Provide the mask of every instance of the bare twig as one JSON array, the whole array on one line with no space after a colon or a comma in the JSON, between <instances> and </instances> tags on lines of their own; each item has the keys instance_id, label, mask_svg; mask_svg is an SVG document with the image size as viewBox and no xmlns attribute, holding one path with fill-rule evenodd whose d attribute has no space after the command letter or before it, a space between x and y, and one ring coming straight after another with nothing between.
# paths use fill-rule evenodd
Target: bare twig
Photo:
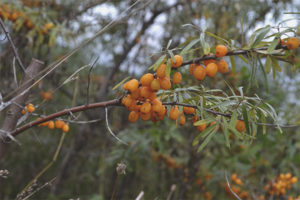
<instances>
[{"instance_id":1,"label":"bare twig","mask_svg":"<svg viewBox=\"0 0 300 200\"><path fill-rule=\"evenodd\" d=\"M144 191L141 191L138 195L135 200L142 200L144 195Z\"/></svg>"},{"instance_id":2,"label":"bare twig","mask_svg":"<svg viewBox=\"0 0 300 200\"><path fill-rule=\"evenodd\" d=\"M167 200L171 200L173 194L176 189L176 185L174 183L171 187L170 192L168 195Z\"/></svg>"},{"instance_id":3,"label":"bare twig","mask_svg":"<svg viewBox=\"0 0 300 200\"><path fill-rule=\"evenodd\" d=\"M41 186L39 187L27 196L22 199L22 200L26 200L30 197L34 195L36 193L42 189L47 186L51 186L51 185L56 179L56 177L54 177L54 178L47 182Z\"/></svg>"},{"instance_id":4,"label":"bare twig","mask_svg":"<svg viewBox=\"0 0 300 200\"><path fill-rule=\"evenodd\" d=\"M86 103L88 106L89 102L89 92L90 82L90 78L91 72L94 66L97 62L99 58L99 55L95 60L93 64L91 66L88 74L88 78L87 93L87 101Z\"/></svg>"},{"instance_id":5,"label":"bare twig","mask_svg":"<svg viewBox=\"0 0 300 200\"><path fill-rule=\"evenodd\" d=\"M16 58L19 65L23 71L23 72L27 73L25 72L25 68L19 56L16 48L9 33L6 29L6 28L2 19L0 17L0 25L3 30L5 35L6 35L7 38L10 43L10 45Z\"/></svg>"}]
</instances>

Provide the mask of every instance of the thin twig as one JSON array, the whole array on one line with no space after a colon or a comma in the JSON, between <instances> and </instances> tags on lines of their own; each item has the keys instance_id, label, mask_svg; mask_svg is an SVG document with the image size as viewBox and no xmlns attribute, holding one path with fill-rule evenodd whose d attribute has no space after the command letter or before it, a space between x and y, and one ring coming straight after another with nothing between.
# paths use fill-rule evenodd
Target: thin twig
<instances>
[{"instance_id":1,"label":"thin twig","mask_svg":"<svg viewBox=\"0 0 300 200\"><path fill-rule=\"evenodd\" d=\"M26 200L27 199L42 189L47 186L51 186L51 185L56 179L56 177L54 177L54 178L47 182L43 185L38 188L30 194L21 200Z\"/></svg>"},{"instance_id":2,"label":"thin twig","mask_svg":"<svg viewBox=\"0 0 300 200\"><path fill-rule=\"evenodd\" d=\"M144 191L141 191L138 195L135 200L142 200L142 199L144 195Z\"/></svg>"},{"instance_id":3,"label":"thin twig","mask_svg":"<svg viewBox=\"0 0 300 200\"><path fill-rule=\"evenodd\" d=\"M94 66L98 60L99 59L99 55L95 60L93 64L91 66L89 70L88 77L87 93L87 100L86 105L90 104L89 103L89 92L90 82L90 78L91 72Z\"/></svg>"},{"instance_id":4,"label":"thin twig","mask_svg":"<svg viewBox=\"0 0 300 200\"><path fill-rule=\"evenodd\" d=\"M16 48L8 31L7 31L5 26L4 23L0 17L0 25L3 30L5 35L6 35L7 38L10 43L10 45L17 60L19 65L23 71L24 72L25 72L25 68L19 56Z\"/></svg>"},{"instance_id":5,"label":"thin twig","mask_svg":"<svg viewBox=\"0 0 300 200\"><path fill-rule=\"evenodd\" d=\"M225 177L227 185L232 194L239 200L243 200L232 190L228 180L227 173L225 170Z\"/></svg>"}]
</instances>

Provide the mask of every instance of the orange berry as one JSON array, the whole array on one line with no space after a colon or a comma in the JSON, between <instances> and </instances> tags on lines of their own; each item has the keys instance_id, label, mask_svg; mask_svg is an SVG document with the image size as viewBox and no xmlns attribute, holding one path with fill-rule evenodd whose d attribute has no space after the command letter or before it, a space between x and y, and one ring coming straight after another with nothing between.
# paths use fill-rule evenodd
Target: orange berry
<instances>
[{"instance_id":1,"label":"orange berry","mask_svg":"<svg viewBox=\"0 0 300 200\"><path fill-rule=\"evenodd\" d=\"M172 120L177 120L179 115L179 111L178 106L175 106L170 109L169 118Z\"/></svg>"},{"instance_id":2,"label":"orange berry","mask_svg":"<svg viewBox=\"0 0 300 200\"><path fill-rule=\"evenodd\" d=\"M201 66L198 64L192 63L194 64L190 64L189 70L191 75L193 75L194 71L196 67Z\"/></svg>"},{"instance_id":3,"label":"orange berry","mask_svg":"<svg viewBox=\"0 0 300 200\"><path fill-rule=\"evenodd\" d=\"M159 81L160 81L160 85L161 89L165 90L169 90L171 88L171 84L170 79L169 77L163 77L165 78L160 78Z\"/></svg>"},{"instance_id":4,"label":"orange berry","mask_svg":"<svg viewBox=\"0 0 300 200\"><path fill-rule=\"evenodd\" d=\"M149 113L141 113L140 116L143 121L146 121L150 119L151 115L150 111Z\"/></svg>"},{"instance_id":5,"label":"orange berry","mask_svg":"<svg viewBox=\"0 0 300 200\"><path fill-rule=\"evenodd\" d=\"M228 65L226 61L222 59L223 60L221 60L217 62L218 72L222 73L223 74L227 72L228 72Z\"/></svg>"},{"instance_id":6,"label":"orange berry","mask_svg":"<svg viewBox=\"0 0 300 200\"><path fill-rule=\"evenodd\" d=\"M53 121L49 121L48 126L48 128L52 130L53 129L55 128L55 125Z\"/></svg>"},{"instance_id":7,"label":"orange berry","mask_svg":"<svg viewBox=\"0 0 300 200\"><path fill-rule=\"evenodd\" d=\"M156 93L154 92L152 92L149 97L149 98L152 102L155 98L156 100Z\"/></svg>"},{"instance_id":8,"label":"orange berry","mask_svg":"<svg viewBox=\"0 0 300 200\"><path fill-rule=\"evenodd\" d=\"M26 20L25 22L25 26L29 29L33 29L34 27L33 23L29 20Z\"/></svg>"},{"instance_id":9,"label":"orange berry","mask_svg":"<svg viewBox=\"0 0 300 200\"><path fill-rule=\"evenodd\" d=\"M215 53L216 57L222 57L226 55L227 53L227 47L223 45L218 45L217 44Z\"/></svg>"},{"instance_id":10,"label":"orange berry","mask_svg":"<svg viewBox=\"0 0 300 200\"><path fill-rule=\"evenodd\" d=\"M286 173L285 175L285 179L290 179L292 177L291 173Z\"/></svg>"},{"instance_id":11,"label":"orange berry","mask_svg":"<svg viewBox=\"0 0 300 200\"><path fill-rule=\"evenodd\" d=\"M66 133L67 132L69 131L69 127L68 124L64 124L62 128L62 131Z\"/></svg>"},{"instance_id":12,"label":"orange berry","mask_svg":"<svg viewBox=\"0 0 300 200\"><path fill-rule=\"evenodd\" d=\"M189 107L185 107L184 105L183 110L185 114L194 114L195 112L195 108Z\"/></svg>"},{"instance_id":13,"label":"orange berry","mask_svg":"<svg viewBox=\"0 0 300 200\"><path fill-rule=\"evenodd\" d=\"M158 115L164 115L165 111L164 110L164 106L159 104L153 104L151 108L152 108L152 112L157 114Z\"/></svg>"},{"instance_id":14,"label":"orange berry","mask_svg":"<svg viewBox=\"0 0 300 200\"><path fill-rule=\"evenodd\" d=\"M40 124L42 126L48 126L49 122L50 121L47 121Z\"/></svg>"},{"instance_id":15,"label":"orange berry","mask_svg":"<svg viewBox=\"0 0 300 200\"><path fill-rule=\"evenodd\" d=\"M179 84L181 81L182 80L182 76L180 72L175 72L173 75L172 80L173 84Z\"/></svg>"},{"instance_id":16,"label":"orange berry","mask_svg":"<svg viewBox=\"0 0 300 200\"><path fill-rule=\"evenodd\" d=\"M161 64L157 69L156 73L157 77L162 78L164 78L166 75L166 65L165 64Z\"/></svg>"},{"instance_id":17,"label":"orange berry","mask_svg":"<svg viewBox=\"0 0 300 200\"><path fill-rule=\"evenodd\" d=\"M160 88L160 83L158 79L154 79L151 83L151 87L150 85L152 91L158 91Z\"/></svg>"},{"instance_id":18,"label":"orange berry","mask_svg":"<svg viewBox=\"0 0 300 200\"><path fill-rule=\"evenodd\" d=\"M237 178L237 174L235 173L231 175L231 178L234 182Z\"/></svg>"},{"instance_id":19,"label":"orange berry","mask_svg":"<svg viewBox=\"0 0 300 200\"><path fill-rule=\"evenodd\" d=\"M279 39L278 44L282 45L282 46L286 45L286 41L283 39Z\"/></svg>"},{"instance_id":20,"label":"orange berry","mask_svg":"<svg viewBox=\"0 0 300 200\"><path fill-rule=\"evenodd\" d=\"M183 111L180 115L180 119L179 122L182 127L186 122L186 118L184 114L183 115Z\"/></svg>"},{"instance_id":21,"label":"orange berry","mask_svg":"<svg viewBox=\"0 0 300 200\"><path fill-rule=\"evenodd\" d=\"M294 184L298 182L298 178L295 176L291 178L291 183Z\"/></svg>"},{"instance_id":22,"label":"orange berry","mask_svg":"<svg viewBox=\"0 0 300 200\"><path fill-rule=\"evenodd\" d=\"M148 73L146 74L145 74L141 77L140 82L142 86L150 86L151 82L155 79L154 78L153 74L149 73Z\"/></svg>"},{"instance_id":23,"label":"orange berry","mask_svg":"<svg viewBox=\"0 0 300 200\"><path fill-rule=\"evenodd\" d=\"M56 120L55 123L55 127L58 129L64 128L63 127L65 124L65 122L61 120Z\"/></svg>"},{"instance_id":24,"label":"orange berry","mask_svg":"<svg viewBox=\"0 0 300 200\"><path fill-rule=\"evenodd\" d=\"M241 179L236 179L235 182L237 185L242 185L243 183Z\"/></svg>"},{"instance_id":25,"label":"orange berry","mask_svg":"<svg viewBox=\"0 0 300 200\"><path fill-rule=\"evenodd\" d=\"M138 90L136 90L130 94L131 98L136 100L137 99L138 99L140 95L140 91Z\"/></svg>"},{"instance_id":26,"label":"orange berry","mask_svg":"<svg viewBox=\"0 0 300 200\"><path fill-rule=\"evenodd\" d=\"M200 65L201 66L197 66L195 69L193 74L196 79L199 80L204 80L204 79L206 75L206 69Z\"/></svg>"},{"instance_id":27,"label":"orange berry","mask_svg":"<svg viewBox=\"0 0 300 200\"><path fill-rule=\"evenodd\" d=\"M132 93L136 91L139 87L139 83L138 80L134 79L133 79L129 81L124 84L123 87L124 89L130 91Z\"/></svg>"},{"instance_id":28,"label":"orange berry","mask_svg":"<svg viewBox=\"0 0 300 200\"><path fill-rule=\"evenodd\" d=\"M21 112L23 116L24 114L25 116L26 112L23 108Z\"/></svg>"},{"instance_id":29,"label":"orange berry","mask_svg":"<svg viewBox=\"0 0 300 200\"><path fill-rule=\"evenodd\" d=\"M199 130L201 132L205 130L207 126L206 124L201 124L203 125L196 126L197 130Z\"/></svg>"},{"instance_id":30,"label":"orange berry","mask_svg":"<svg viewBox=\"0 0 300 200\"><path fill-rule=\"evenodd\" d=\"M140 109L140 112L144 114L149 113L151 110L151 104L148 102L144 102L146 103L143 103Z\"/></svg>"},{"instance_id":31,"label":"orange berry","mask_svg":"<svg viewBox=\"0 0 300 200\"><path fill-rule=\"evenodd\" d=\"M245 125L244 121L240 120L237 120L237 122L235 128L240 132L246 131L245 130Z\"/></svg>"},{"instance_id":32,"label":"orange berry","mask_svg":"<svg viewBox=\"0 0 300 200\"><path fill-rule=\"evenodd\" d=\"M292 37L287 39L287 43L286 44L288 49L291 50L298 48L300 44L300 40L299 39L295 37Z\"/></svg>"},{"instance_id":33,"label":"orange berry","mask_svg":"<svg viewBox=\"0 0 300 200\"><path fill-rule=\"evenodd\" d=\"M54 27L54 24L50 22L48 24L47 22L44 26L44 28L48 30Z\"/></svg>"},{"instance_id":34,"label":"orange berry","mask_svg":"<svg viewBox=\"0 0 300 200\"><path fill-rule=\"evenodd\" d=\"M140 97L145 98L145 99L149 98L152 92L150 88L151 87L143 86L140 88Z\"/></svg>"},{"instance_id":35,"label":"orange berry","mask_svg":"<svg viewBox=\"0 0 300 200\"><path fill-rule=\"evenodd\" d=\"M212 59L207 59L209 60L204 60L203 62L205 66L206 66L211 63L216 63L216 60ZM213 56L213 54L211 53L206 56Z\"/></svg>"},{"instance_id":36,"label":"orange berry","mask_svg":"<svg viewBox=\"0 0 300 200\"><path fill-rule=\"evenodd\" d=\"M53 99L52 92L50 91L46 92L42 91L41 92L42 99L46 101L51 100Z\"/></svg>"},{"instance_id":37,"label":"orange berry","mask_svg":"<svg viewBox=\"0 0 300 200\"><path fill-rule=\"evenodd\" d=\"M198 122L198 118L195 114L192 119L192 121L194 124L197 120Z\"/></svg>"},{"instance_id":38,"label":"orange berry","mask_svg":"<svg viewBox=\"0 0 300 200\"><path fill-rule=\"evenodd\" d=\"M138 112L134 111L131 111L129 114L128 118L131 123L134 123L138 120L139 116Z\"/></svg>"},{"instance_id":39,"label":"orange berry","mask_svg":"<svg viewBox=\"0 0 300 200\"><path fill-rule=\"evenodd\" d=\"M29 104L26 106L28 114L29 113L31 113L35 111L35 109L34 105L30 103L31 104Z\"/></svg>"},{"instance_id":40,"label":"orange berry","mask_svg":"<svg viewBox=\"0 0 300 200\"><path fill-rule=\"evenodd\" d=\"M214 77L216 74L218 70L218 66L214 63L211 63L207 65L206 70L206 74L210 77Z\"/></svg>"},{"instance_id":41,"label":"orange berry","mask_svg":"<svg viewBox=\"0 0 300 200\"><path fill-rule=\"evenodd\" d=\"M122 98L122 104L126 106L127 108L131 105L133 101L136 101L132 99L130 95L128 95Z\"/></svg>"},{"instance_id":42,"label":"orange berry","mask_svg":"<svg viewBox=\"0 0 300 200\"><path fill-rule=\"evenodd\" d=\"M172 67L177 68L181 66L183 62L183 60L182 56L179 55L175 55L174 58L175 62L174 64L172 57L171 60Z\"/></svg>"}]
</instances>

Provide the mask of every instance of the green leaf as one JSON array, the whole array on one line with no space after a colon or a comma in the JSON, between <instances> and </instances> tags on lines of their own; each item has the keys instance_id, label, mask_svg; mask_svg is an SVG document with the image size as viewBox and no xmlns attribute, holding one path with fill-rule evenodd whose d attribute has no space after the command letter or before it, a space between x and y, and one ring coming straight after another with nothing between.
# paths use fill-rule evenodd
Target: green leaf
<instances>
[{"instance_id":1,"label":"green leaf","mask_svg":"<svg viewBox=\"0 0 300 200\"><path fill-rule=\"evenodd\" d=\"M120 82L113 87L112 90L114 90L124 83L126 81L132 77L129 76L125 78Z\"/></svg>"},{"instance_id":2,"label":"green leaf","mask_svg":"<svg viewBox=\"0 0 300 200\"><path fill-rule=\"evenodd\" d=\"M268 83L267 77L264 66L263 65L260 58L257 60L259 61L259 65L261 69L262 73L263 71L264 83L266 87L266 91L269 92Z\"/></svg>"},{"instance_id":3,"label":"green leaf","mask_svg":"<svg viewBox=\"0 0 300 200\"><path fill-rule=\"evenodd\" d=\"M209 134L201 144L198 149L197 152L199 152L204 149L204 148L209 142L215 134L217 131L218 130L213 128L215 127L211 127L202 132L204 134L205 131L209 132Z\"/></svg>"},{"instance_id":4,"label":"green leaf","mask_svg":"<svg viewBox=\"0 0 300 200\"><path fill-rule=\"evenodd\" d=\"M250 42L249 47L251 48L255 48L264 38L269 31L270 31L271 27L272 26L268 25L266 27L259 29L258 30L254 32L255 36L255 38L252 44Z\"/></svg>"},{"instance_id":5,"label":"green leaf","mask_svg":"<svg viewBox=\"0 0 300 200\"><path fill-rule=\"evenodd\" d=\"M218 40L222 42L223 43L227 43L225 44L230 45L229 41L226 40L208 31L205 31L205 35L206 34L210 36L213 37Z\"/></svg>"},{"instance_id":6,"label":"green leaf","mask_svg":"<svg viewBox=\"0 0 300 200\"><path fill-rule=\"evenodd\" d=\"M170 41L169 39L167 46L167 48L168 50L172 42L172 38Z\"/></svg>"},{"instance_id":7,"label":"green leaf","mask_svg":"<svg viewBox=\"0 0 300 200\"><path fill-rule=\"evenodd\" d=\"M199 126L205 124L207 124L213 121L214 120L206 119L202 119L204 120L200 120L192 124L195 126Z\"/></svg>"},{"instance_id":8,"label":"green leaf","mask_svg":"<svg viewBox=\"0 0 300 200\"><path fill-rule=\"evenodd\" d=\"M168 50L168 53L173 62L175 63L175 60L173 52L170 50Z\"/></svg>"},{"instance_id":9,"label":"green leaf","mask_svg":"<svg viewBox=\"0 0 300 200\"><path fill-rule=\"evenodd\" d=\"M234 56L229 56L232 68L233 73L236 73L236 64Z\"/></svg>"},{"instance_id":10,"label":"green leaf","mask_svg":"<svg viewBox=\"0 0 300 200\"><path fill-rule=\"evenodd\" d=\"M275 38L270 45L267 50L268 53L270 53L275 49L278 44L279 38L279 36L275 36Z\"/></svg>"},{"instance_id":11,"label":"green leaf","mask_svg":"<svg viewBox=\"0 0 300 200\"><path fill-rule=\"evenodd\" d=\"M282 70L278 63L278 61L275 57L271 57L273 69L275 69L277 71L282 72Z\"/></svg>"},{"instance_id":12,"label":"green leaf","mask_svg":"<svg viewBox=\"0 0 300 200\"><path fill-rule=\"evenodd\" d=\"M228 129L229 125L226 120L228 120L224 117L222 117L222 123L223 121L222 127L222 131L223 129L226 145L226 146L230 148L229 132Z\"/></svg>"},{"instance_id":13,"label":"green leaf","mask_svg":"<svg viewBox=\"0 0 300 200\"><path fill-rule=\"evenodd\" d=\"M205 34L202 32L200 36L200 43L202 47L204 55L206 55L210 53L210 47L208 43L206 42L205 41Z\"/></svg>"},{"instance_id":14,"label":"green leaf","mask_svg":"<svg viewBox=\"0 0 300 200\"><path fill-rule=\"evenodd\" d=\"M237 55L247 64L248 64L248 60L242 55Z\"/></svg>"},{"instance_id":15,"label":"green leaf","mask_svg":"<svg viewBox=\"0 0 300 200\"><path fill-rule=\"evenodd\" d=\"M229 123L229 127L230 127L234 129L236 125L237 119L237 110L234 110Z\"/></svg>"},{"instance_id":16,"label":"green leaf","mask_svg":"<svg viewBox=\"0 0 300 200\"><path fill-rule=\"evenodd\" d=\"M265 70L267 74L269 74L271 69L271 57L269 56L268 55L265 63Z\"/></svg>"},{"instance_id":17,"label":"green leaf","mask_svg":"<svg viewBox=\"0 0 300 200\"><path fill-rule=\"evenodd\" d=\"M246 106L243 106L242 108L242 112L244 121L246 128L247 133L250 135L250 131L249 120L249 115L248 117L249 113L246 108Z\"/></svg>"},{"instance_id":18,"label":"green leaf","mask_svg":"<svg viewBox=\"0 0 300 200\"><path fill-rule=\"evenodd\" d=\"M188 53L188 49L189 51L194 45L200 41L200 39L198 38L194 40L189 43L180 53L180 55L182 55L186 53L187 51Z\"/></svg>"},{"instance_id":19,"label":"green leaf","mask_svg":"<svg viewBox=\"0 0 300 200\"><path fill-rule=\"evenodd\" d=\"M168 62L166 66L166 76L169 77L170 77L171 69L172 67L170 62Z\"/></svg>"},{"instance_id":20,"label":"green leaf","mask_svg":"<svg viewBox=\"0 0 300 200\"><path fill-rule=\"evenodd\" d=\"M153 65L149 67L150 71L152 68L155 72L159 66L164 60L166 57L166 55L162 55Z\"/></svg>"}]
</instances>

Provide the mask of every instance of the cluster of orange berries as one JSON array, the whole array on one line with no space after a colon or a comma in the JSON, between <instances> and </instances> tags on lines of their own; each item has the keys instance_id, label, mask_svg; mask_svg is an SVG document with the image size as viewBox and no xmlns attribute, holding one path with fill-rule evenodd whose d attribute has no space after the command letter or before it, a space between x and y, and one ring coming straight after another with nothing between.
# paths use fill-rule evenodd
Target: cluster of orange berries
<instances>
[{"instance_id":1,"label":"cluster of orange berries","mask_svg":"<svg viewBox=\"0 0 300 200\"><path fill-rule=\"evenodd\" d=\"M15 10L6 4L0 4L0 17L5 20L7 19L15 23L18 18L22 18L27 29L31 30L32 29L35 27L34 23L22 12ZM54 28L55 25L51 22L49 22L45 24L44 25L40 30L40 31L42 34L46 34L50 29Z\"/></svg>"},{"instance_id":2,"label":"cluster of orange berries","mask_svg":"<svg viewBox=\"0 0 300 200\"><path fill-rule=\"evenodd\" d=\"M49 101L53 99L53 92L51 91L46 91L48 92L41 91L41 95L43 100L45 101Z\"/></svg>"},{"instance_id":3,"label":"cluster of orange berries","mask_svg":"<svg viewBox=\"0 0 300 200\"><path fill-rule=\"evenodd\" d=\"M24 107L24 110L23 108L21 112L24 116L26 113L26 112L31 113L35 111L35 108L33 104L30 103L28 104Z\"/></svg>"},{"instance_id":4,"label":"cluster of orange berries","mask_svg":"<svg viewBox=\"0 0 300 200\"><path fill-rule=\"evenodd\" d=\"M242 187L243 183L241 179L239 178L238 178L237 174L233 173L235 174L232 174L231 179L232 180L234 184L231 185L229 189L229 187L226 183L225 185L225 189L226 193L234 199L235 199L235 197L233 193L232 194L231 190L242 199L246 199L246 200L250 199L250 197L249 192L248 192L244 190L242 190L241 185Z\"/></svg>"},{"instance_id":5,"label":"cluster of orange berries","mask_svg":"<svg viewBox=\"0 0 300 200\"><path fill-rule=\"evenodd\" d=\"M294 37L289 37L291 38L284 39L280 39L279 42L280 45L285 46L286 44L287 49L292 50L293 50L299 47L300 45L300 40L298 38Z\"/></svg>"},{"instance_id":6,"label":"cluster of orange berries","mask_svg":"<svg viewBox=\"0 0 300 200\"><path fill-rule=\"evenodd\" d=\"M162 161L166 164L167 168L172 169L179 169L183 167L183 164L182 163L180 164L173 158L169 155L164 154L160 153L157 152L153 150L152 153L152 159L157 163L162 162Z\"/></svg>"},{"instance_id":7,"label":"cluster of orange berries","mask_svg":"<svg viewBox=\"0 0 300 200\"><path fill-rule=\"evenodd\" d=\"M281 174L277 177L276 177L274 181L270 182L267 184L266 184L264 188L266 192L268 192L269 195L277 195L275 196L285 195L287 190L289 190L291 187L291 185L297 183L298 179L296 176L292 177L291 173L287 173L285 174Z\"/></svg>"},{"instance_id":8,"label":"cluster of orange berries","mask_svg":"<svg viewBox=\"0 0 300 200\"><path fill-rule=\"evenodd\" d=\"M55 122L51 120L52 121L47 121L40 124L37 126L46 126L51 130L53 130L54 128L61 129L64 133L65 131L65 133L69 131L69 125L64 122L65 121L59 120L55 120ZM37 118L40 119L42 118Z\"/></svg>"},{"instance_id":9,"label":"cluster of orange berries","mask_svg":"<svg viewBox=\"0 0 300 200\"><path fill-rule=\"evenodd\" d=\"M300 200L300 195L297 196L299 197L294 198L291 196L288 197L288 200Z\"/></svg>"}]
</instances>

